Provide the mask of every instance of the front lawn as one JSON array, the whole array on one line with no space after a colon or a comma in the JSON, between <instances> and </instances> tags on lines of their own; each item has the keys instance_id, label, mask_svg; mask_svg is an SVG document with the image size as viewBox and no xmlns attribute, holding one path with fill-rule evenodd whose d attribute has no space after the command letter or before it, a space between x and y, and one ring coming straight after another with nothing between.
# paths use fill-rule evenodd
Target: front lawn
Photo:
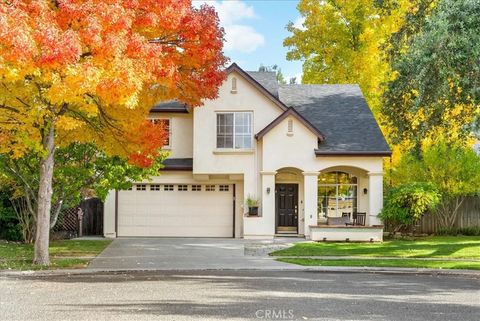
<instances>
[{"instance_id":1,"label":"front lawn","mask_svg":"<svg viewBox=\"0 0 480 321\"><path fill-rule=\"evenodd\" d=\"M83 268L87 266L91 259L100 253L110 244L111 240L62 240L60 241L54 241L50 242L50 257L51 265L48 267L43 267L32 264L33 254L33 244L0 243L0 270L9 269L27 270L34 269L47 269L70 268Z\"/></svg>"},{"instance_id":2,"label":"front lawn","mask_svg":"<svg viewBox=\"0 0 480 321\"><path fill-rule=\"evenodd\" d=\"M406 259L402 260L370 259L349 259L339 260L335 259L331 260L311 259L305 258L279 258L278 261L295 264L306 266L343 266L366 267L391 267L414 268L448 269L463 269L480 270L480 262L467 261L469 262L462 261L428 260Z\"/></svg>"},{"instance_id":3,"label":"front lawn","mask_svg":"<svg viewBox=\"0 0 480 321\"><path fill-rule=\"evenodd\" d=\"M434 236L428 237L418 238L414 240L391 240L380 243L333 243L325 242L317 243L313 242L307 243L299 243L287 249L281 250L271 253L274 256L351 256L384 257L423 258L467 258L480 259L480 237L476 236Z\"/></svg>"}]
</instances>

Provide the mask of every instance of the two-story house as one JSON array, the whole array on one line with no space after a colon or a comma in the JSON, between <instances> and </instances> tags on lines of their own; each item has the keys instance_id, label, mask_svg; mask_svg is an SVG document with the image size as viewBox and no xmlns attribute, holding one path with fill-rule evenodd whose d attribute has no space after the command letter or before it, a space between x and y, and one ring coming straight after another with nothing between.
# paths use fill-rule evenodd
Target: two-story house
<instances>
[{"instance_id":1,"label":"two-story house","mask_svg":"<svg viewBox=\"0 0 480 321\"><path fill-rule=\"evenodd\" d=\"M150 118L166 122L169 128L169 137L166 148L170 154L161 173L149 181L136 182L130 190L112 191L105 202L104 221L104 233L106 237L138 236L161 237L218 237L271 238L277 235L294 235L319 238L350 238L345 232L355 231L362 235L360 239L381 240L381 223L377 216L383 205L383 158L390 156L391 152L358 86L354 85L279 85L273 72L246 72L234 63L227 69L228 77L219 90L219 98L205 101L202 107L191 108L176 101L160 103L151 109ZM348 216L352 218L357 213L366 213L364 227L340 225L324 226L325 218ZM259 199L258 216L250 215L245 203L247 197ZM370 228L378 233L363 234Z\"/></svg>"}]
</instances>

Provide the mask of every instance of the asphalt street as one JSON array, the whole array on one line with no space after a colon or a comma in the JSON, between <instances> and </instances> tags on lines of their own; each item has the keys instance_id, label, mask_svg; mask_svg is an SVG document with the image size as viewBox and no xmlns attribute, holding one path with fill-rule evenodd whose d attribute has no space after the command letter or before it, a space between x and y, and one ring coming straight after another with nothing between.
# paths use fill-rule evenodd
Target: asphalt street
<instances>
[{"instance_id":1,"label":"asphalt street","mask_svg":"<svg viewBox=\"0 0 480 321\"><path fill-rule=\"evenodd\" d=\"M427 321L480 320L480 279L473 277L419 275L413 274L336 273L288 271L157 271L141 272L126 272L44 276L26 275L13 277L1 276L0 281L0 319L9 321L18 320L129 320L334 320L390 320L401 321L423 320Z\"/></svg>"}]
</instances>

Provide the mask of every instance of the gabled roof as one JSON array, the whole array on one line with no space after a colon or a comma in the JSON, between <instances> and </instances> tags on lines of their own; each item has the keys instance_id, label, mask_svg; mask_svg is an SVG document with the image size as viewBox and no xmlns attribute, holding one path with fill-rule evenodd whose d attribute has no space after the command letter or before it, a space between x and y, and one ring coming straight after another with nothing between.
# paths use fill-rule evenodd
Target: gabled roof
<instances>
[{"instance_id":1,"label":"gabled roof","mask_svg":"<svg viewBox=\"0 0 480 321\"><path fill-rule=\"evenodd\" d=\"M268 90L261 84L251 75L247 72L246 72L242 69L235 63L231 64L227 69L228 74L234 71L235 71L241 75L250 83L255 87L261 92L276 105L283 110L287 110L287 106L276 97L273 93ZM256 72L252 72L253 75ZM260 79L259 77L258 75L258 79Z\"/></svg>"},{"instance_id":2,"label":"gabled roof","mask_svg":"<svg viewBox=\"0 0 480 321\"><path fill-rule=\"evenodd\" d=\"M235 71L242 75L245 79L283 110L288 108L278 99L278 88L279 88L275 72L244 71L235 62L226 69L227 74ZM160 102L152 107L151 112L185 113L188 113L188 106L185 104L177 100L169 100L171 101Z\"/></svg>"},{"instance_id":3,"label":"gabled roof","mask_svg":"<svg viewBox=\"0 0 480 321\"><path fill-rule=\"evenodd\" d=\"M266 71L244 71L248 74L273 95L278 98L278 93L279 85L277 79L276 72Z\"/></svg>"},{"instance_id":4,"label":"gabled roof","mask_svg":"<svg viewBox=\"0 0 480 321\"><path fill-rule=\"evenodd\" d=\"M315 152L319 155L342 155L387 156L392 153L358 85L280 85L279 90L279 97L286 105L291 106L300 114L325 135L325 140L321 142Z\"/></svg>"},{"instance_id":5,"label":"gabled roof","mask_svg":"<svg viewBox=\"0 0 480 321\"><path fill-rule=\"evenodd\" d=\"M319 130L306 119L295 110L294 108L290 107L258 133L255 136L257 140L260 139L272 129L276 126L282 121L289 116L292 116L298 120L303 124L313 133L317 136L320 141L324 141L325 137Z\"/></svg>"},{"instance_id":6,"label":"gabled roof","mask_svg":"<svg viewBox=\"0 0 480 321\"><path fill-rule=\"evenodd\" d=\"M356 156L387 156L391 155L390 149L358 85L278 85L275 72L246 72L237 65L234 63L225 70L229 73L236 71L284 112L256 135L257 139L261 138L272 128L288 115L293 115L319 137L320 143L315 151L316 155ZM151 112L169 112L188 113L188 106L175 100L157 104L152 108Z\"/></svg>"},{"instance_id":7,"label":"gabled roof","mask_svg":"<svg viewBox=\"0 0 480 321\"><path fill-rule=\"evenodd\" d=\"M179 113L188 113L188 106L184 103L181 102L177 100L169 100L171 101L166 101L159 103L158 103L152 107L150 111L153 112L158 112Z\"/></svg>"}]
</instances>

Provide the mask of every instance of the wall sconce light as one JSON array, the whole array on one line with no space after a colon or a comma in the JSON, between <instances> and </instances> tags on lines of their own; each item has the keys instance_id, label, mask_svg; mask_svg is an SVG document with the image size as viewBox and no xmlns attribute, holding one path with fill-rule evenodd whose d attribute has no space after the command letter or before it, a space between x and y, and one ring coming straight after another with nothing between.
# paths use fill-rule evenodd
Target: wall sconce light
<instances>
[{"instance_id":1,"label":"wall sconce light","mask_svg":"<svg viewBox=\"0 0 480 321\"><path fill-rule=\"evenodd\" d=\"M270 194L271 189L269 188L271 187L267 187L266 191L268 195L269 194Z\"/></svg>"},{"instance_id":2,"label":"wall sconce light","mask_svg":"<svg viewBox=\"0 0 480 321\"><path fill-rule=\"evenodd\" d=\"M366 188L365 189L364 187L363 192L365 195L368 193L368 189Z\"/></svg>"}]
</instances>

